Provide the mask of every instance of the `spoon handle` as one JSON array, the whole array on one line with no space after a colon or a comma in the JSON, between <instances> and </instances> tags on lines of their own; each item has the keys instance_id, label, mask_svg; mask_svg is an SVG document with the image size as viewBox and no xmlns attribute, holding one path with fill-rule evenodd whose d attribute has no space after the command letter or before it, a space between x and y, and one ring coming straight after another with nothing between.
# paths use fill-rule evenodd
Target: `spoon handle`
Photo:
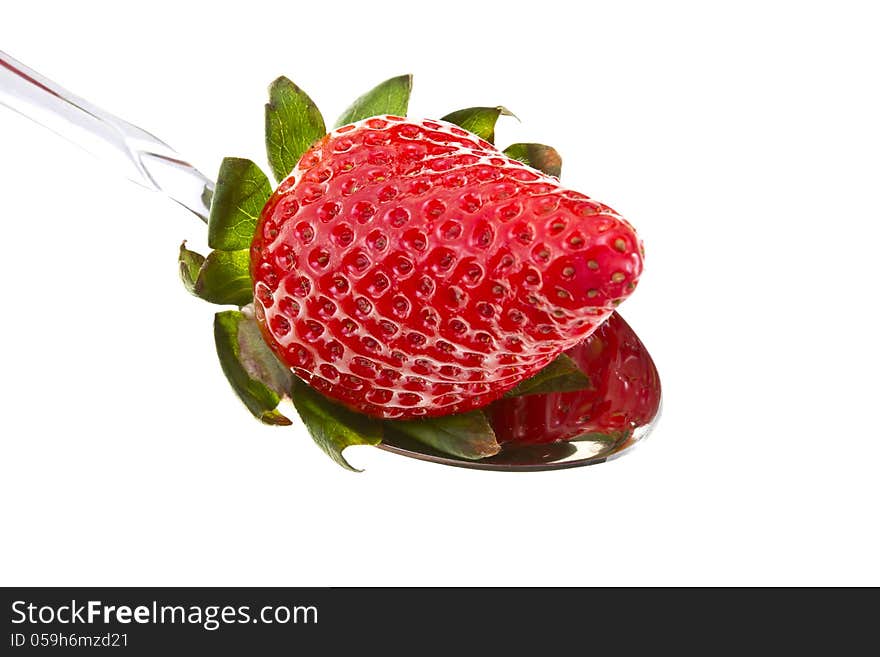
<instances>
[{"instance_id":1,"label":"spoon handle","mask_svg":"<svg viewBox=\"0 0 880 657\"><path fill-rule=\"evenodd\" d=\"M160 191L207 222L214 183L182 158L169 146L151 134L80 98L0 50L0 103L45 127L109 164L128 179L151 190Z\"/></svg>"}]
</instances>

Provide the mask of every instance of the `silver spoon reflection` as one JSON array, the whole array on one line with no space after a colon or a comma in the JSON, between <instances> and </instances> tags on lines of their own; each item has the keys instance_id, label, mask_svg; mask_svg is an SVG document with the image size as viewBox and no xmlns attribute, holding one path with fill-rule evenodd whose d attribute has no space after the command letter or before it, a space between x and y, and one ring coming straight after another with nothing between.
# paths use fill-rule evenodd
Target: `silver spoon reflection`
<instances>
[{"instance_id":1,"label":"silver spoon reflection","mask_svg":"<svg viewBox=\"0 0 880 657\"><path fill-rule=\"evenodd\" d=\"M555 469L598 464L621 456L647 436L659 418L661 402L661 384L655 364L640 339L619 314L615 313L583 342L566 352L590 379L590 387L579 391L529 395L498 400L484 410L503 449L495 456L474 461L449 456L430 449L401 434L388 431L380 447L398 454L447 465L481 469L515 471Z\"/></svg>"}]
</instances>

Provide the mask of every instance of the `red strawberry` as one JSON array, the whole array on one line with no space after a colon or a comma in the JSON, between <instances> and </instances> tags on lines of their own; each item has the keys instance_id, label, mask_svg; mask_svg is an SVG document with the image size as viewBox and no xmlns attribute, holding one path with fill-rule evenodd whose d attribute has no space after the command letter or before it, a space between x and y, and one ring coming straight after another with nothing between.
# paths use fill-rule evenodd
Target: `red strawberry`
<instances>
[{"instance_id":1,"label":"red strawberry","mask_svg":"<svg viewBox=\"0 0 880 657\"><path fill-rule=\"evenodd\" d=\"M586 433L612 433L640 427L653 419L659 409L661 392L659 376L650 355L632 329L618 314L614 314L584 341L566 352L590 378L591 388L582 391L531 395L499 400L489 407L488 415L499 442L515 442L523 444L537 444L570 439Z\"/></svg>"},{"instance_id":2,"label":"red strawberry","mask_svg":"<svg viewBox=\"0 0 880 657\"><path fill-rule=\"evenodd\" d=\"M486 405L590 334L634 288L642 269L641 245L631 226L607 206L561 187L558 181L509 158L487 142L451 124L383 116L339 128L313 145L265 205L250 251L256 316L273 351L299 376L324 394L366 414L386 418L410 418L463 412Z\"/></svg>"}]
</instances>

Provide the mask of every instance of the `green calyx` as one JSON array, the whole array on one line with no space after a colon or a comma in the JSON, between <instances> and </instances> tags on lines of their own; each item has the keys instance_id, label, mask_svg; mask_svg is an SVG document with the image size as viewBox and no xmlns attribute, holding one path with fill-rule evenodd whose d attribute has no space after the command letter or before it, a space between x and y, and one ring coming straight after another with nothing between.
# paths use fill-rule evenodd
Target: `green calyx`
<instances>
[{"instance_id":1,"label":"green calyx","mask_svg":"<svg viewBox=\"0 0 880 657\"><path fill-rule=\"evenodd\" d=\"M513 397L560 392L570 392L589 389L591 385L589 378L580 369L574 360L564 354L560 354L557 358L533 376L521 382L514 388L506 393L505 397Z\"/></svg>"},{"instance_id":2,"label":"green calyx","mask_svg":"<svg viewBox=\"0 0 880 657\"><path fill-rule=\"evenodd\" d=\"M443 116L442 120L452 123L492 144L495 142L495 126L500 116L507 116L516 117L513 113L502 106L494 107L474 107L455 111Z\"/></svg>"},{"instance_id":3,"label":"green calyx","mask_svg":"<svg viewBox=\"0 0 880 657\"><path fill-rule=\"evenodd\" d=\"M533 143L517 143L506 148L503 152L510 157L519 161L546 174L557 178L561 177L562 160L557 150L544 144Z\"/></svg>"},{"instance_id":4,"label":"green calyx","mask_svg":"<svg viewBox=\"0 0 880 657\"><path fill-rule=\"evenodd\" d=\"M215 346L222 369L234 391L252 414L263 423L273 425L290 425L291 421L276 409L281 400L288 395L294 378L291 372L277 360L260 334L259 328L254 320L243 312L230 310L217 313L214 319Z\"/></svg>"},{"instance_id":5,"label":"green calyx","mask_svg":"<svg viewBox=\"0 0 880 657\"><path fill-rule=\"evenodd\" d=\"M412 75L407 74L388 79L356 99L340 116L335 123L335 127L339 127L378 115L390 115L402 117L406 117L412 88Z\"/></svg>"},{"instance_id":6,"label":"green calyx","mask_svg":"<svg viewBox=\"0 0 880 657\"><path fill-rule=\"evenodd\" d=\"M305 92L284 76L276 79L269 87L269 101L265 107L265 136L268 161L277 182L281 182L292 170L306 150L326 133L323 117L315 104Z\"/></svg>"}]
</instances>

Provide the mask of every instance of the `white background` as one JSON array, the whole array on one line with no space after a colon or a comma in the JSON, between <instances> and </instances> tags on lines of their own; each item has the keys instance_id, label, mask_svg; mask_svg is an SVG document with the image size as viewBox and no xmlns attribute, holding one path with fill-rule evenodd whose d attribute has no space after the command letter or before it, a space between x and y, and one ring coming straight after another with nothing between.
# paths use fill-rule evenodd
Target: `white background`
<instances>
[{"instance_id":1,"label":"white background","mask_svg":"<svg viewBox=\"0 0 880 657\"><path fill-rule=\"evenodd\" d=\"M284 73L309 92L332 121L352 98L392 74L415 73L411 115L436 117L463 106L505 104L523 121L504 120L497 141L534 140L556 145L565 157L564 182L617 208L636 225L647 246L646 274L623 312L653 353L664 383L664 418L648 442L626 458L597 467L533 474L485 473L415 462L370 448L352 448L346 455L364 474L343 472L312 444L302 428L262 428L235 399L217 365L211 335L212 307L187 295L177 279L176 253L181 239L204 243L202 224L159 194L143 191L37 125L0 107L2 425L0 460L0 584L111 585L880 584L877 508L880 461L876 252L880 218L880 103L877 78L880 49L871 2L642 3L504 2L261 3L14 3L0 21L0 48L80 95L159 135L212 176L224 154L264 161L262 129L266 85Z\"/></svg>"}]
</instances>

